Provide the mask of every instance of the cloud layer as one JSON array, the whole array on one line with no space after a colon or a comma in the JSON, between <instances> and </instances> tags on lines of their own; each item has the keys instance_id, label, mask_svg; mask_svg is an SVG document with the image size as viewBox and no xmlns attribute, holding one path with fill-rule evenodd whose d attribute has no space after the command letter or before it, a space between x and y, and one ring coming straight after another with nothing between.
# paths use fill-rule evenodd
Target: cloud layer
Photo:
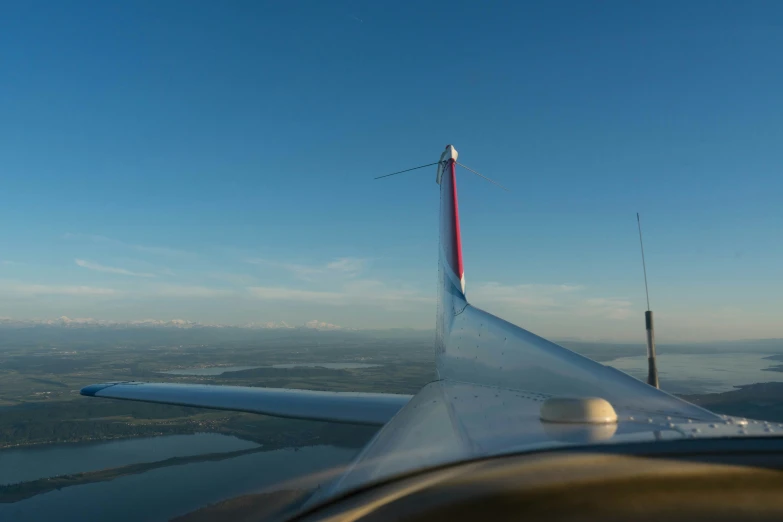
<instances>
[{"instance_id":1,"label":"cloud layer","mask_svg":"<svg viewBox=\"0 0 783 522\"><path fill-rule=\"evenodd\" d=\"M204 322L221 322L225 324L281 322L301 324L316 315L324 318L322 329L338 323L357 328L409 326L428 328L434 323L435 307L434 285L414 286L411 280L375 270L367 257L343 256L317 261L248 256L246 252L223 253L211 259L205 254L192 254L172 249L127 243L102 236L66 233L63 239L93 243L111 263L99 263L86 254L72 259L84 275L69 272L65 279L31 282L0 280L0 313L15 312L13 300L23 298L34 315L40 310L53 315L90 316L102 321L102 310L110 311L112 320L131 320L146 317L151 313L163 316L183 316ZM576 333L561 325L573 325L581 318L596 329L617 330L616 326L600 326L622 322L631 315L632 302L577 284L506 284L495 281L479 282L468 285L468 296L471 303L542 334L553 324L558 334L571 335ZM159 264L160 256L168 256L166 263L176 263L173 270ZM129 249L135 251L134 259L126 258ZM145 270L130 269L141 265Z\"/></svg>"}]
</instances>

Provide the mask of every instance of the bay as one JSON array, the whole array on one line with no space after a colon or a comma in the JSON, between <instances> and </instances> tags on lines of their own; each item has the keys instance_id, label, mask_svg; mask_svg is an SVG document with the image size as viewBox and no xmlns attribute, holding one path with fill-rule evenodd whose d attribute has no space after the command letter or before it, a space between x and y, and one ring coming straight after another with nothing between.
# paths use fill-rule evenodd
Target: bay
<instances>
[{"instance_id":1,"label":"bay","mask_svg":"<svg viewBox=\"0 0 783 522\"><path fill-rule=\"evenodd\" d=\"M766 359L770 353L716 353L694 354L661 353L656 356L661 389L671 393L688 394L719 393L732 390L739 386L765 382L783 382L783 373L764 370L779 363ZM621 357L604 363L627 373L641 380L647 380L647 355L629 357Z\"/></svg>"},{"instance_id":2,"label":"bay","mask_svg":"<svg viewBox=\"0 0 783 522\"><path fill-rule=\"evenodd\" d=\"M355 455L357 450L327 446L315 446L298 449L286 449L254 453L220 461L200 462L155 469L141 474L120 477L110 481L75 486L52 491L11 504L0 504L0 520L7 522L25 522L42 520L75 521L109 520L113 522L164 521L225 499L265 490L302 487L302 477L322 472L315 481L307 481L306 487L311 488L326 482L335 473L340 473Z\"/></svg>"},{"instance_id":3,"label":"bay","mask_svg":"<svg viewBox=\"0 0 783 522\"><path fill-rule=\"evenodd\" d=\"M223 452L229 452L258 447L258 444L231 436L212 433L201 433L190 435L178 435L71 444L57 444L0 450L0 485L34 480L41 478L116 467L137 463L161 461L169 458Z\"/></svg>"}]
</instances>

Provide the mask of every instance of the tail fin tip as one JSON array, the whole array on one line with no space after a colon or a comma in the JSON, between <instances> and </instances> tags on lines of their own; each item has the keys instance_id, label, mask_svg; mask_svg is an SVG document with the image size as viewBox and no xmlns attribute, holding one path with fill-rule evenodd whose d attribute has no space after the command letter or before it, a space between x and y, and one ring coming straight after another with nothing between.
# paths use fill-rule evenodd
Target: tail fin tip
<instances>
[{"instance_id":1,"label":"tail fin tip","mask_svg":"<svg viewBox=\"0 0 783 522\"><path fill-rule=\"evenodd\" d=\"M442 176L445 169L449 160L453 160L456 164L458 157L458 153L454 146L449 144L446 147L440 158L438 165L437 173L436 178L436 182L439 186L441 184Z\"/></svg>"}]
</instances>

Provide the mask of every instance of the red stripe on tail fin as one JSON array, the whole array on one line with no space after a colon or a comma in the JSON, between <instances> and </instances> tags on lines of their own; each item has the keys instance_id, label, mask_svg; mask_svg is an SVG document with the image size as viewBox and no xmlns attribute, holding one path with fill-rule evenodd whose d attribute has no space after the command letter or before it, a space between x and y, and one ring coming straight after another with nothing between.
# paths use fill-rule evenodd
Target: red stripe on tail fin
<instances>
[{"instance_id":1,"label":"red stripe on tail fin","mask_svg":"<svg viewBox=\"0 0 783 522\"><path fill-rule=\"evenodd\" d=\"M447 280L451 282L464 298L464 273L459 218L456 179L456 164L458 153L450 144L443 153L438 167L437 182L440 186L441 192L441 204L440 225L441 269L446 270Z\"/></svg>"},{"instance_id":2,"label":"red stripe on tail fin","mask_svg":"<svg viewBox=\"0 0 783 522\"><path fill-rule=\"evenodd\" d=\"M454 259L456 274L459 278L461 283L461 288L464 294L464 274L461 239L458 205L457 187L456 182L456 161L452 161L451 164L452 190L454 229Z\"/></svg>"}]
</instances>

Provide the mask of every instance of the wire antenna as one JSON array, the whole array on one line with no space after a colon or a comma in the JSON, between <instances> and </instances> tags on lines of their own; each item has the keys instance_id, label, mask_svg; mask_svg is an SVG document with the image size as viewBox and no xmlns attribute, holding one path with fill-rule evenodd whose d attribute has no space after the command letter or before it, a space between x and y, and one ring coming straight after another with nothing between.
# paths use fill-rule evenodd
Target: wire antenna
<instances>
[{"instance_id":1,"label":"wire antenna","mask_svg":"<svg viewBox=\"0 0 783 522\"><path fill-rule=\"evenodd\" d=\"M497 182L462 164L463 163L455 162L459 165L467 170L488 181L498 186L504 190L508 192L510 192L510 190L504 186Z\"/></svg>"},{"instance_id":2,"label":"wire antenna","mask_svg":"<svg viewBox=\"0 0 783 522\"><path fill-rule=\"evenodd\" d=\"M650 309L649 295L647 278L646 271L646 267L642 236L642 233L640 221L640 216L637 212L637 221L640 241L641 253L643 264L643 268L645 287L647 306L648 312Z\"/></svg>"},{"instance_id":3,"label":"wire antenna","mask_svg":"<svg viewBox=\"0 0 783 522\"><path fill-rule=\"evenodd\" d=\"M384 175L373 178L375 180L381 179L415 170L432 166L440 164L442 162L437 162L399 171ZM474 174L496 185L506 191L510 192L510 190L504 186L497 182L464 165L464 164L457 162L455 163L459 165Z\"/></svg>"},{"instance_id":4,"label":"wire antenna","mask_svg":"<svg viewBox=\"0 0 783 522\"><path fill-rule=\"evenodd\" d=\"M392 173L380 176L373 178L375 180L388 177L407 172L423 168L428 167L439 164L441 162L434 162L436 163L432 163L412 168Z\"/></svg>"}]
</instances>

